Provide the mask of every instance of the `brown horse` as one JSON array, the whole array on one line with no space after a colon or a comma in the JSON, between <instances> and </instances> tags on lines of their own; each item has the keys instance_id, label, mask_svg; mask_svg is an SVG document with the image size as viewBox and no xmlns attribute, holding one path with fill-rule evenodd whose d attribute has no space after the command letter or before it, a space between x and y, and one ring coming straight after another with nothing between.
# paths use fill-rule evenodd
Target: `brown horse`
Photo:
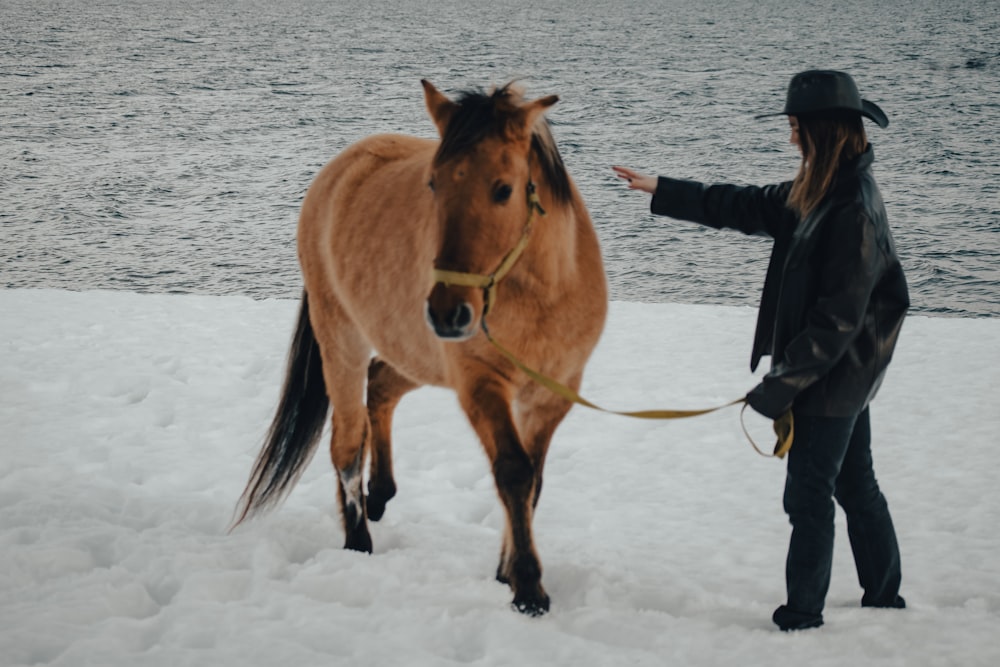
<instances>
[{"instance_id":1,"label":"brown horse","mask_svg":"<svg viewBox=\"0 0 1000 667\"><path fill-rule=\"evenodd\" d=\"M393 412L402 395L424 384L452 387L487 453L507 520L496 578L512 587L517 610L542 615L549 605L532 536L532 520L550 439L572 404L536 384L494 349L484 334L487 299L489 332L524 362L577 390L584 366L601 333L607 309L606 283L598 242L582 198L567 173L542 113L559 99L555 95L528 102L509 84L490 93L465 92L454 102L423 80L425 103L442 140L438 141L395 135L375 135L350 146L321 170L305 196L298 229L298 251L305 284L280 405L241 500L238 522L279 501L293 485L310 458L333 405L331 456L337 475L346 549L372 551L367 519L378 520L396 489L392 469L390 435ZM448 276L496 273L506 263L496 286L470 286ZM361 489L366 452L370 457L368 496Z\"/></svg>"}]
</instances>

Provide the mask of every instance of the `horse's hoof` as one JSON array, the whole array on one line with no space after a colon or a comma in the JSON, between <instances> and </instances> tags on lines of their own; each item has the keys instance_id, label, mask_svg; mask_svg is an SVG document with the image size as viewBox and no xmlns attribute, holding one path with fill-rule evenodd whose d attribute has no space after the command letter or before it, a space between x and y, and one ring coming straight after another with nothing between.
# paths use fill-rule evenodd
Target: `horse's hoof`
<instances>
[{"instance_id":1,"label":"horse's hoof","mask_svg":"<svg viewBox=\"0 0 1000 667\"><path fill-rule=\"evenodd\" d=\"M369 496L366 500L366 509L369 520L378 522L384 514L386 507L387 501L380 499Z\"/></svg>"},{"instance_id":2,"label":"horse's hoof","mask_svg":"<svg viewBox=\"0 0 1000 667\"><path fill-rule=\"evenodd\" d=\"M549 596L542 588L541 583L531 587L535 590L518 593L514 595L514 600L511 604L520 612L528 616L541 616L549 610Z\"/></svg>"},{"instance_id":3,"label":"horse's hoof","mask_svg":"<svg viewBox=\"0 0 1000 667\"><path fill-rule=\"evenodd\" d=\"M365 500L368 519L372 521L379 521L384 514L388 501L394 497L396 490L394 485L390 487L375 486L369 480L368 489L368 495Z\"/></svg>"},{"instance_id":4,"label":"horse's hoof","mask_svg":"<svg viewBox=\"0 0 1000 667\"><path fill-rule=\"evenodd\" d=\"M512 605L517 611L531 617L539 617L545 614L549 611L550 600L548 594L542 593L540 595L526 596L515 596Z\"/></svg>"}]
</instances>

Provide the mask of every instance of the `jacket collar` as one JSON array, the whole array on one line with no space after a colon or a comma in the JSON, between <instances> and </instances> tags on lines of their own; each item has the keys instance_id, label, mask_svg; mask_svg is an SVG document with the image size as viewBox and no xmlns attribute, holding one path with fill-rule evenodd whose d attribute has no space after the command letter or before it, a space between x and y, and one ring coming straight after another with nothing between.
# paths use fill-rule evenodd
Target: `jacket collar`
<instances>
[{"instance_id":1,"label":"jacket collar","mask_svg":"<svg viewBox=\"0 0 1000 667\"><path fill-rule=\"evenodd\" d=\"M870 168L874 160L874 152L871 144L869 143L864 151L856 157L842 164L838 171L843 172L857 172Z\"/></svg>"},{"instance_id":2,"label":"jacket collar","mask_svg":"<svg viewBox=\"0 0 1000 667\"><path fill-rule=\"evenodd\" d=\"M838 168L827 194L827 196L835 196L840 193L843 187L854 188L848 184L856 183L858 178L866 172L869 172L874 160L874 153L870 143L863 152L854 158L841 163Z\"/></svg>"}]
</instances>

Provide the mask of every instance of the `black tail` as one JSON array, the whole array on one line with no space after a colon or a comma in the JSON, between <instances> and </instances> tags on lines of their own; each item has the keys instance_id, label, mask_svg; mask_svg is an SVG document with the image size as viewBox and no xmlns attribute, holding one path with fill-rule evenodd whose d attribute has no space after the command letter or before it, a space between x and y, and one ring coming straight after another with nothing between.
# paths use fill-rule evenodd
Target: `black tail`
<instances>
[{"instance_id":1,"label":"black tail","mask_svg":"<svg viewBox=\"0 0 1000 667\"><path fill-rule=\"evenodd\" d=\"M235 526L262 510L270 508L279 503L296 482L313 455L327 418L329 402L325 389L320 352L310 321L307 295L304 291L298 321L289 354L285 381L277 411L267 434L264 445L255 463L250 478L238 504Z\"/></svg>"}]
</instances>

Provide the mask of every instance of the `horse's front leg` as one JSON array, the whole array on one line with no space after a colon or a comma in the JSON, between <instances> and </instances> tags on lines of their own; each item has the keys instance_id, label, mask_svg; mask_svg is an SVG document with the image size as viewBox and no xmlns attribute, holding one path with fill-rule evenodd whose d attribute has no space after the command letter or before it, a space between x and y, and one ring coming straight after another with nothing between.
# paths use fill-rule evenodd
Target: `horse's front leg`
<instances>
[{"instance_id":1,"label":"horse's front leg","mask_svg":"<svg viewBox=\"0 0 1000 667\"><path fill-rule=\"evenodd\" d=\"M533 492L531 499L532 510L537 507L543 485L543 473L547 454L554 432L573 405L538 385L532 385L517 398L518 416L516 426L523 446L532 463L534 474ZM504 533L496 579L502 583L510 583L509 572L513 555L509 530Z\"/></svg>"},{"instance_id":2,"label":"horse's front leg","mask_svg":"<svg viewBox=\"0 0 1000 667\"><path fill-rule=\"evenodd\" d=\"M498 383L484 379L460 395L460 400L490 459L498 495L506 511L507 523L505 528L504 545L496 578L510 585L514 593L513 604L520 612L535 616L543 614L549 609L549 598L541 584L541 565L533 543L532 526L536 473L535 466L521 442L511 413L509 391Z\"/></svg>"},{"instance_id":3,"label":"horse's front leg","mask_svg":"<svg viewBox=\"0 0 1000 667\"><path fill-rule=\"evenodd\" d=\"M534 483L531 504L533 509L537 507L543 484L543 473L547 454L554 432L571 408L572 404L538 385L532 384L522 391L517 400L519 418L517 422L517 429L534 469ZM496 578L502 583L510 583L509 573L513 555L509 530L504 535ZM579 375L570 381L575 390L579 385Z\"/></svg>"},{"instance_id":4,"label":"horse's front leg","mask_svg":"<svg viewBox=\"0 0 1000 667\"><path fill-rule=\"evenodd\" d=\"M400 399L408 392L415 389L418 385L402 375L386 362L376 358L371 361L368 371L367 402L369 420L372 427L370 473L366 503L367 517L376 522L383 516L387 502L396 494L396 487L393 476L391 435L393 413Z\"/></svg>"},{"instance_id":5,"label":"horse's front leg","mask_svg":"<svg viewBox=\"0 0 1000 667\"><path fill-rule=\"evenodd\" d=\"M531 384L521 391L516 401L518 418L517 427L526 451L531 459L534 467L535 475L534 495L532 501L533 507L537 506L542 488L543 472L548 450L555 431L572 407L571 402L536 384ZM578 391L581 375L577 374L566 383L572 388Z\"/></svg>"}]
</instances>

